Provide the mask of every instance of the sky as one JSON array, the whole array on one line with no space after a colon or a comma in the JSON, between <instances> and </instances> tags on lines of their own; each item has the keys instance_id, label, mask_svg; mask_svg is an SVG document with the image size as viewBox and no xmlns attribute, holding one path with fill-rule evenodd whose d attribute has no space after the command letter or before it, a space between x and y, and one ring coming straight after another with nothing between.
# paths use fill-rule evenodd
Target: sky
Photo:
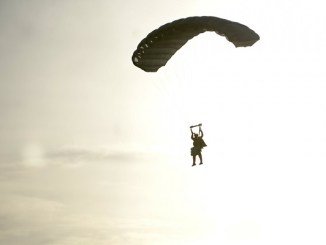
<instances>
[{"instance_id":1,"label":"sky","mask_svg":"<svg viewBox=\"0 0 326 245\"><path fill-rule=\"evenodd\" d=\"M0 0L0 243L11 245L64 245L113 244L150 245L271 244L325 244L326 212L325 180L326 168L326 72L324 68L326 50L325 17L322 1L289 0L285 1L195 0L164 1L98 0L39 1ZM131 57L139 42L151 31L168 22L190 16L215 16L245 24L260 35L260 40L252 47L236 48L224 38L213 33L202 34L191 40L163 67L156 73L146 73L133 65ZM191 143L189 125L203 123L204 139L208 146L203 151L204 165L192 167L190 152Z\"/></svg>"}]
</instances>

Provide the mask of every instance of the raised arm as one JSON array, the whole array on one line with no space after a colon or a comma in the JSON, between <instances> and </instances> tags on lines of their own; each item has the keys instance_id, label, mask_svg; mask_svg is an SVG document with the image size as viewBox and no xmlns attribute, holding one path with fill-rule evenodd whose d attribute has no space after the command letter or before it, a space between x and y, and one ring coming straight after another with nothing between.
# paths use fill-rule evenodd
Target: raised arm
<instances>
[{"instance_id":1,"label":"raised arm","mask_svg":"<svg viewBox=\"0 0 326 245\"><path fill-rule=\"evenodd\" d=\"M191 139L194 139L194 134L192 130L192 127L190 127L191 135Z\"/></svg>"},{"instance_id":2,"label":"raised arm","mask_svg":"<svg viewBox=\"0 0 326 245\"><path fill-rule=\"evenodd\" d=\"M204 136L203 132L200 126L199 131L199 136L202 137Z\"/></svg>"}]
</instances>

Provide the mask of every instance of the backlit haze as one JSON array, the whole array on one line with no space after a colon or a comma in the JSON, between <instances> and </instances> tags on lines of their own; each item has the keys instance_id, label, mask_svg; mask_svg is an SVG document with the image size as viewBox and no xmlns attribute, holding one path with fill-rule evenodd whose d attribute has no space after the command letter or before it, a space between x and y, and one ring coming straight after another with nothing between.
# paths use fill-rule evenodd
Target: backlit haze
<instances>
[{"instance_id":1,"label":"backlit haze","mask_svg":"<svg viewBox=\"0 0 326 245\"><path fill-rule=\"evenodd\" d=\"M1 0L0 8L0 244L13 245L120 245L129 244L133 245L288 244L325 244L326 215L325 208L326 117L325 22L323 1L193 0L188 1L108 0L29 1ZM184 17L205 15L219 17L245 24L260 35L260 40L250 48L236 48L224 38L213 33L207 33L197 36L176 53L169 62L156 73L146 73L133 65L131 57L139 42L151 31L168 22ZM190 152L191 143L189 125L203 123L204 138L208 146L203 151L204 165L192 167Z\"/></svg>"}]
</instances>

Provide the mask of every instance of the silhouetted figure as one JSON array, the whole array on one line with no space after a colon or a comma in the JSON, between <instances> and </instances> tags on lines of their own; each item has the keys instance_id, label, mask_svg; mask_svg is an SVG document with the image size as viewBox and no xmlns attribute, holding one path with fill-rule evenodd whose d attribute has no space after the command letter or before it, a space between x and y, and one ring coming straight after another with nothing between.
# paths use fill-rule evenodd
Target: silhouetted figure
<instances>
[{"instance_id":1,"label":"silhouetted figure","mask_svg":"<svg viewBox=\"0 0 326 245\"><path fill-rule=\"evenodd\" d=\"M204 134L201 128L201 124L193 126L190 127L191 133L191 138L193 141L193 146L191 149L191 154L193 158L193 162L192 166L195 166L196 164L196 158L197 154L200 160L200 161L199 165L203 164L202 156L201 151L203 148L203 147L207 146L203 139ZM197 127L198 125L199 129L199 134L194 133L192 130L193 127Z\"/></svg>"}]
</instances>

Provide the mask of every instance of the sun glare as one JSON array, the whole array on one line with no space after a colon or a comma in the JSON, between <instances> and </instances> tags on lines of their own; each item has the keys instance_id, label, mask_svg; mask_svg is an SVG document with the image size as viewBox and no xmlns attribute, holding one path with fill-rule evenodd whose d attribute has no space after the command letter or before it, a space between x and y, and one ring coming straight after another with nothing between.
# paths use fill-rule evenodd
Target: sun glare
<instances>
[{"instance_id":1,"label":"sun glare","mask_svg":"<svg viewBox=\"0 0 326 245\"><path fill-rule=\"evenodd\" d=\"M191 124L200 123L204 116L211 115L213 106L210 102L214 104L214 98L218 94L217 90L219 83L225 81L225 77L232 73L233 67L225 60L229 56L230 52L234 52L234 46L224 38L214 33L204 33L189 41L175 54L167 64L158 71L159 79L155 85L162 95L162 99L169 98L169 102L171 110L186 123Z\"/></svg>"}]
</instances>

